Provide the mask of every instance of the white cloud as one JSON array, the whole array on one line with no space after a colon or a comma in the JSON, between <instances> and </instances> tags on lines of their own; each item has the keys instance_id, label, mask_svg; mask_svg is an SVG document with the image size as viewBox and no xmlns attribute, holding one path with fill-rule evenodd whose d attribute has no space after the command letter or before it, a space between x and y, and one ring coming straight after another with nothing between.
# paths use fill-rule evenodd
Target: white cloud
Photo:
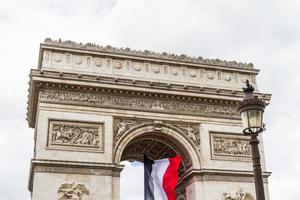
<instances>
[{"instance_id":1,"label":"white cloud","mask_svg":"<svg viewBox=\"0 0 300 200\"><path fill-rule=\"evenodd\" d=\"M267 131L264 140L268 169L273 172L269 186L272 200L286 199L298 199L300 192L296 187L300 185L300 158L296 155L300 150L299 144L300 132L298 124L300 111L300 95L299 91L300 81L298 77L300 62L300 28L299 24L300 14L300 3L296 0L268 0L264 1L252 0L220 0L216 1L202 0L189 0L183 1L175 0L153 1L139 0L121 0L117 1L103 0L89 0L61 1L47 0L43 1L33 0L23 1L11 0L0 2L0 65L1 69L0 78L1 83L0 130L0 154L2 159L0 165L0 177L6 179L5 183L0 183L0 199L15 200L29 198L26 187L33 142L33 131L27 127L25 120L29 68L36 68L37 63L39 43L46 37L69 39L84 42L94 42L105 45L110 44L114 46L128 46L132 48L182 53L197 56L252 62L261 70L258 80L261 91L273 93L272 101L266 112Z\"/></svg>"}]
</instances>

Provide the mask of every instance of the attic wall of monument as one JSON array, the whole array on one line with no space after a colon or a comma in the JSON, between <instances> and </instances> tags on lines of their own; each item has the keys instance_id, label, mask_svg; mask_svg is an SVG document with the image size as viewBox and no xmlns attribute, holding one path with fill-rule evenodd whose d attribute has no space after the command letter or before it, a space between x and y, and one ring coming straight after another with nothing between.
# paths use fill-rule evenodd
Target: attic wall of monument
<instances>
[{"instance_id":1,"label":"attic wall of monument","mask_svg":"<svg viewBox=\"0 0 300 200\"><path fill-rule=\"evenodd\" d=\"M158 81L169 83L176 83L199 86L208 87L229 89L238 90L244 85L247 79L256 86L256 72L243 72L235 71L229 68L210 68L206 66L199 67L173 63L174 64L163 63L163 61L159 61L155 62L146 60L140 61L132 59L127 59L115 57L115 58L102 55L84 55L77 53L44 50L41 68L44 69L49 70L88 74L96 74L117 77L128 77L139 80Z\"/></svg>"}]
</instances>

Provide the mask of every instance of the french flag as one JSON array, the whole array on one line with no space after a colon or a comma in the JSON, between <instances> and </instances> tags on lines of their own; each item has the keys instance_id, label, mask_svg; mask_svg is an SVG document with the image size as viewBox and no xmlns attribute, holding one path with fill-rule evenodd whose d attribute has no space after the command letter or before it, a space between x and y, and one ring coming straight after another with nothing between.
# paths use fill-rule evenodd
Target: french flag
<instances>
[{"instance_id":1,"label":"french flag","mask_svg":"<svg viewBox=\"0 0 300 200\"><path fill-rule=\"evenodd\" d=\"M178 171L181 161L181 157L178 155L174 157L157 160L152 160L144 155L144 200L176 200L175 190L178 180Z\"/></svg>"}]
</instances>

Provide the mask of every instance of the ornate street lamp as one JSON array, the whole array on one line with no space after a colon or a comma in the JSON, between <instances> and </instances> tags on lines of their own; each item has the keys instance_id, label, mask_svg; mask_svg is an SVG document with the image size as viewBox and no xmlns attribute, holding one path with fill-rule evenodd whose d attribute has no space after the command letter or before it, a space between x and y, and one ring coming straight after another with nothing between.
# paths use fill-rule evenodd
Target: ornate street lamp
<instances>
[{"instance_id":1,"label":"ornate street lamp","mask_svg":"<svg viewBox=\"0 0 300 200\"><path fill-rule=\"evenodd\" d=\"M265 200L264 187L262 173L261 168L259 148L258 147L259 141L257 137L259 133L263 132L264 129L263 124L263 114L266 104L264 101L260 100L257 96L253 96L254 87L250 84L248 80L246 82L246 88L242 88L245 94L245 97L240 103L238 110L241 116L244 129L243 133L251 137L250 142L252 153L253 166L254 170L254 174L256 194L256 200Z\"/></svg>"}]
</instances>

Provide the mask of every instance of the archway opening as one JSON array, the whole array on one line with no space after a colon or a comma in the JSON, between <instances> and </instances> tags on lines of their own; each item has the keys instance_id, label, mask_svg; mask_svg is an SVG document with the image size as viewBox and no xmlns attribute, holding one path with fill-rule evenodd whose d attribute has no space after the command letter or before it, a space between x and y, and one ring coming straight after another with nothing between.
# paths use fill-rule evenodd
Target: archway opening
<instances>
[{"instance_id":1,"label":"archway opening","mask_svg":"<svg viewBox=\"0 0 300 200\"><path fill-rule=\"evenodd\" d=\"M121 164L124 164L125 166L121 174L121 200L128 200L143 199L144 186L143 171L143 155L146 155L150 158L154 160L172 157L176 155L180 155L182 157L182 161L178 172L180 178L177 186L176 191L178 197L185 196L185 190L183 182L183 178L192 164L188 151L175 139L160 132L149 132L136 137L129 141L125 147L122 153L121 158ZM130 194L137 194L134 196L130 196L126 194L130 191ZM184 199L183 197L178 199Z\"/></svg>"}]
</instances>

